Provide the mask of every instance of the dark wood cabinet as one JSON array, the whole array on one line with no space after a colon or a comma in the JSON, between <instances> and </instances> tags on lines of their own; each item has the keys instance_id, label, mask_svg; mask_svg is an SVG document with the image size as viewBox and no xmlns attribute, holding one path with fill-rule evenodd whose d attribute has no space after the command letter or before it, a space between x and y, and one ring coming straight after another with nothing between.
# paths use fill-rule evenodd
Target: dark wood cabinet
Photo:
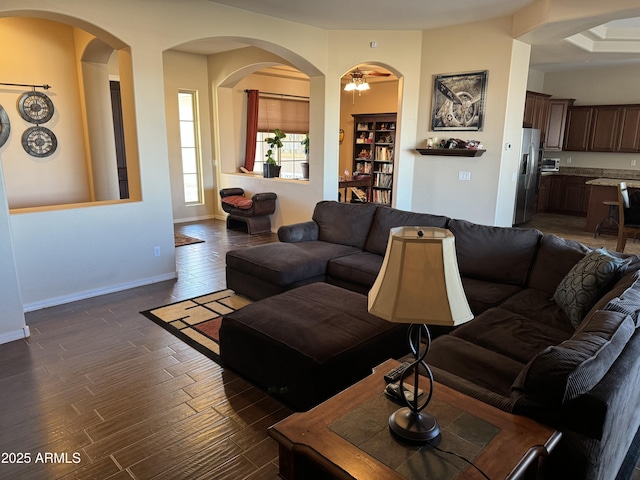
<instances>
[{"instance_id":1,"label":"dark wood cabinet","mask_svg":"<svg viewBox=\"0 0 640 480\"><path fill-rule=\"evenodd\" d=\"M562 150L564 141L568 109L573 105L574 99L557 99L551 98L549 101L549 109L547 121L545 142L545 150L552 151L558 151Z\"/></svg>"},{"instance_id":2,"label":"dark wood cabinet","mask_svg":"<svg viewBox=\"0 0 640 480\"><path fill-rule=\"evenodd\" d=\"M616 106L612 106L604 107L593 107L592 122L589 146L589 151L612 152L617 149L619 128L618 124L621 112L621 108Z\"/></svg>"},{"instance_id":3,"label":"dark wood cabinet","mask_svg":"<svg viewBox=\"0 0 640 480\"><path fill-rule=\"evenodd\" d=\"M576 106L568 108L564 145L563 150L572 151L590 151L601 152L634 153L640 152L640 105L602 105L600 106Z\"/></svg>"},{"instance_id":4,"label":"dark wood cabinet","mask_svg":"<svg viewBox=\"0 0 640 480\"><path fill-rule=\"evenodd\" d=\"M625 106L621 108L620 119L620 138L617 145L617 151L622 152L636 153L640 151L640 105L633 105L631 106Z\"/></svg>"},{"instance_id":5,"label":"dark wood cabinet","mask_svg":"<svg viewBox=\"0 0 640 480\"><path fill-rule=\"evenodd\" d=\"M550 105L550 95L529 91L526 92L525 109L523 121L523 126L526 127L540 129L541 133L541 141L545 141L546 132Z\"/></svg>"},{"instance_id":6,"label":"dark wood cabinet","mask_svg":"<svg viewBox=\"0 0 640 480\"><path fill-rule=\"evenodd\" d=\"M549 203L550 185L551 176L542 176L540 182L539 189L537 197L536 206L536 212L539 213L545 212L548 208Z\"/></svg>"},{"instance_id":7,"label":"dark wood cabinet","mask_svg":"<svg viewBox=\"0 0 640 480\"><path fill-rule=\"evenodd\" d=\"M590 189L586 182L593 179L591 177L587 177L568 175L550 175L541 177L540 188L538 195L538 211L544 211L571 215L586 216L588 210Z\"/></svg>"},{"instance_id":8,"label":"dark wood cabinet","mask_svg":"<svg viewBox=\"0 0 640 480\"><path fill-rule=\"evenodd\" d=\"M392 204L394 165L394 153L396 130L396 113L386 113L384 114L354 114L354 172L372 176L372 191L370 197L373 202L388 205Z\"/></svg>"},{"instance_id":9,"label":"dark wood cabinet","mask_svg":"<svg viewBox=\"0 0 640 480\"><path fill-rule=\"evenodd\" d=\"M593 107L573 107L568 110L566 124L566 129L563 150L576 151L587 151L589 144L589 138L593 113Z\"/></svg>"}]
</instances>

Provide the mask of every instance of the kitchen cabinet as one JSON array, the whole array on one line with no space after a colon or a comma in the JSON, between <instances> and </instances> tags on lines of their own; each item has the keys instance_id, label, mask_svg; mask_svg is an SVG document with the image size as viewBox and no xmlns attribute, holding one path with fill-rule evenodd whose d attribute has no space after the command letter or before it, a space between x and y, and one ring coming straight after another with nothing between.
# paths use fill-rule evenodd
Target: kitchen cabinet
<instances>
[{"instance_id":1,"label":"kitchen cabinet","mask_svg":"<svg viewBox=\"0 0 640 480\"><path fill-rule=\"evenodd\" d=\"M590 140L589 145L589 151L612 152L616 150L619 130L618 124L621 112L621 108L617 106L603 106L601 107L594 107L592 115Z\"/></svg>"},{"instance_id":2,"label":"kitchen cabinet","mask_svg":"<svg viewBox=\"0 0 640 480\"><path fill-rule=\"evenodd\" d=\"M551 176L542 176L540 182L536 204L536 213L541 213L547 210L549 203L550 186Z\"/></svg>"},{"instance_id":3,"label":"kitchen cabinet","mask_svg":"<svg viewBox=\"0 0 640 480\"><path fill-rule=\"evenodd\" d=\"M545 146L545 150L550 151L560 151L563 147L568 109L573 105L574 99L557 99L551 98L549 101L549 109L546 127Z\"/></svg>"},{"instance_id":4,"label":"kitchen cabinet","mask_svg":"<svg viewBox=\"0 0 640 480\"><path fill-rule=\"evenodd\" d=\"M543 211L571 215L582 216L586 216L588 210L590 189L586 182L594 178L588 177L569 175L546 175L541 178L540 187L538 195L538 211Z\"/></svg>"},{"instance_id":5,"label":"kitchen cabinet","mask_svg":"<svg viewBox=\"0 0 640 480\"><path fill-rule=\"evenodd\" d=\"M636 153L640 151L640 104L621 107L620 124L620 138L617 147L617 151L622 152Z\"/></svg>"},{"instance_id":6,"label":"kitchen cabinet","mask_svg":"<svg viewBox=\"0 0 640 480\"><path fill-rule=\"evenodd\" d=\"M579 106L581 107L573 107L568 110L566 124L566 129L563 150L576 151L587 151L589 144L589 138L591 126L591 121L593 114L593 107Z\"/></svg>"},{"instance_id":7,"label":"kitchen cabinet","mask_svg":"<svg viewBox=\"0 0 640 480\"><path fill-rule=\"evenodd\" d=\"M625 105L575 106L568 109L563 151L590 151L601 152L634 153L640 152L640 105Z\"/></svg>"},{"instance_id":8,"label":"kitchen cabinet","mask_svg":"<svg viewBox=\"0 0 640 480\"><path fill-rule=\"evenodd\" d=\"M523 126L526 127L539 129L541 132L541 141L545 141L545 138L550 104L550 95L529 91L527 91L525 101L525 109L523 121Z\"/></svg>"}]
</instances>

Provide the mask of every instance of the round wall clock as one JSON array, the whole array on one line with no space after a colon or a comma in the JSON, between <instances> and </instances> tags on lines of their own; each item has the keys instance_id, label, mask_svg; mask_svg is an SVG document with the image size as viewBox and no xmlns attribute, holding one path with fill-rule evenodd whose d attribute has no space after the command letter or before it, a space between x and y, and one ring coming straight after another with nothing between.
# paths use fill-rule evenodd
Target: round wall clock
<instances>
[{"instance_id":1,"label":"round wall clock","mask_svg":"<svg viewBox=\"0 0 640 480\"><path fill-rule=\"evenodd\" d=\"M22 137L22 145L26 152L35 157L47 157L54 153L57 148L57 140L52 131L44 127L38 126L29 128L25 131Z\"/></svg>"},{"instance_id":2,"label":"round wall clock","mask_svg":"<svg viewBox=\"0 0 640 480\"><path fill-rule=\"evenodd\" d=\"M52 118L54 111L54 107L52 102L48 96L43 93L34 91L22 93L18 101L18 110L23 119L36 124L45 123Z\"/></svg>"},{"instance_id":3,"label":"round wall clock","mask_svg":"<svg viewBox=\"0 0 640 480\"><path fill-rule=\"evenodd\" d=\"M9 118L4 108L0 104L0 148L4 145L8 139L10 132L10 123Z\"/></svg>"}]
</instances>

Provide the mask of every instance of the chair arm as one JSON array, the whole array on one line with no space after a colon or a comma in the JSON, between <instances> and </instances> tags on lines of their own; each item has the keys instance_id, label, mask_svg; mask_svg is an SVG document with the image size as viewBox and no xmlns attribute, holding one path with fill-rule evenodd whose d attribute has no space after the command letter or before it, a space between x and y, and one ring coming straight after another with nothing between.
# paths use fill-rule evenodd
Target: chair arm
<instances>
[{"instance_id":1,"label":"chair arm","mask_svg":"<svg viewBox=\"0 0 640 480\"><path fill-rule=\"evenodd\" d=\"M244 196L244 191L242 188L236 187L232 187L234 188L225 188L220 190L220 197L223 198L231 196Z\"/></svg>"},{"instance_id":2,"label":"chair arm","mask_svg":"<svg viewBox=\"0 0 640 480\"><path fill-rule=\"evenodd\" d=\"M281 242L293 243L307 241L317 241L319 237L319 226L314 220L290 225L283 225L278 230L278 237Z\"/></svg>"},{"instance_id":3,"label":"chair arm","mask_svg":"<svg viewBox=\"0 0 640 480\"><path fill-rule=\"evenodd\" d=\"M274 213L276 204L277 194L270 192L264 193L258 193L254 194L251 198L253 203L252 208L254 216L267 215Z\"/></svg>"}]
</instances>

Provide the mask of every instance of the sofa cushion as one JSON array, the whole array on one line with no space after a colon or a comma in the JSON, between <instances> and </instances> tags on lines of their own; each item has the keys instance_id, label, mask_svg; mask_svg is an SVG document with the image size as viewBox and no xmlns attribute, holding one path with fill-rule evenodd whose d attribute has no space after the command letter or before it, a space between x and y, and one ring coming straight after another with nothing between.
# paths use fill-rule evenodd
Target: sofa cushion
<instances>
[{"instance_id":1,"label":"sofa cushion","mask_svg":"<svg viewBox=\"0 0 640 480\"><path fill-rule=\"evenodd\" d=\"M331 201L321 201L316 205L312 218L319 226L319 234L318 239L325 242L350 246L363 250L372 224L374 215L378 207L372 203L354 204Z\"/></svg>"},{"instance_id":2,"label":"sofa cushion","mask_svg":"<svg viewBox=\"0 0 640 480\"><path fill-rule=\"evenodd\" d=\"M635 330L635 325L629 316L616 312L599 310L579 328L573 336L558 345L549 347L533 358L523 370L514 383L512 397L515 401L524 394L529 400L539 404L545 404L551 407L563 404L587 392L601 380L623 349Z\"/></svg>"},{"instance_id":3,"label":"sofa cushion","mask_svg":"<svg viewBox=\"0 0 640 480\"><path fill-rule=\"evenodd\" d=\"M305 279L325 275L328 261L333 258L359 252L356 248L343 245L317 241L294 243L274 243L230 251L226 254L226 263L227 267L279 286L289 286Z\"/></svg>"},{"instance_id":4,"label":"sofa cushion","mask_svg":"<svg viewBox=\"0 0 640 480\"><path fill-rule=\"evenodd\" d=\"M472 343L518 361L524 365L536 355L550 345L555 345L571 337L571 331L535 321L531 319L503 309L498 307L490 309L454 330L450 335L459 338L463 338Z\"/></svg>"},{"instance_id":5,"label":"sofa cushion","mask_svg":"<svg viewBox=\"0 0 640 480\"><path fill-rule=\"evenodd\" d=\"M514 285L510 285L486 281L463 277L462 282L466 297L473 314L477 316L490 308L498 306L514 295L521 291L521 287Z\"/></svg>"},{"instance_id":6,"label":"sofa cushion","mask_svg":"<svg viewBox=\"0 0 640 480\"><path fill-rule=\"evenodd\" d=\"M249 198L239 195L231 195L233 196L223 197L222 202L230 205L237 208L244 209L249 209L252 207L253 201Z\"/></svg>"},{"instance_id":7,"label":"sofa cushion","mask_svg":"<svg viewBox=\"0 0 640 480\"><path fill-rule=\"evenodd\" d=\"M458 337L443 335L434 340L426 358L427 364L438 368L486 389L504 396L510 396L511 385L523 368L524 364L504 355ZM436 382L444 379L436 376ZM406 361L410 357L405 357Z\"/></svg>"},{"instance_id":8,"label":"sofa cushion","mask_svg":"<svg viewBox=\"0 0 640 480\"><path fill-rule=\"evenodd\" d=\"M564 312L553 299L550 293L530 288L520 291L507 299L500 304L500 308L523 316L530 319L535 319L535 323L542 323L567 332L570 336L575 330L575 329Z\"/></svg>"},{"instance_id":9,"label":"sofa cushion","mask_svg":"<svg viewBox=\"0 0 640 480\"><path fill-rule=\"evenodd\" d=\"M535 229L496 227L475 224L467 221L454 219L449 222L448 227L455 236L456 250L461 276L502 283L525 286L535 253L542 233Z\"/></svg>"},{"instance_id":10,"label":"sofa cushion","mask_svg":"<svg viewBox=\"0 0 640 480\"><path fill-rule=\"evenodd\" d=\"M349 283L353 283L371 288L382 266L383 257L379 255L367 252L362 252L340 257L330 260L327 269L327 275L334 278L342 280Z\"/></svg>"},{"instance_id":11,"label":"sofa cushion","mask_svg":"<svg viewBox=\"0 0 640 480\"><path fill-rule=\"evenodd\" d=\"M620 267L624 264L624 260L614 257L601 248L588 254L575 265L568 273L558 286L553 297L560 307L564 310L572 324L577 327L592 307L610 288Z\"/></svg>"},{"instance_id":12,"label":"sofa cushion","mask_svg":"<svg viewBox=\"0 0 640 480\"><path fill-rule=\"evenodd\" d=\"M581 260L586 255L591 252L591 249L580 243L562 238L555 235L544 235L541 240L530 276L528 286L537 290L547 292L552 296L557 287L573 266Z\"/></svg>"},{"instance_id":13,"label":"sofa cushion","mask_svg":"<svg viewBox=\"0 0 640 480\"><path fill-rule=\"evenodd\" d=\"M417 213L400 210L389 207L383 206L378 208L375 214L372 226L365 246L365 250L383 256L385 255L389 237L389 232L391 228L402 226L428 226L433 227L446 228L448 217L423 213Z\"/></svg>"}]
</instances>

